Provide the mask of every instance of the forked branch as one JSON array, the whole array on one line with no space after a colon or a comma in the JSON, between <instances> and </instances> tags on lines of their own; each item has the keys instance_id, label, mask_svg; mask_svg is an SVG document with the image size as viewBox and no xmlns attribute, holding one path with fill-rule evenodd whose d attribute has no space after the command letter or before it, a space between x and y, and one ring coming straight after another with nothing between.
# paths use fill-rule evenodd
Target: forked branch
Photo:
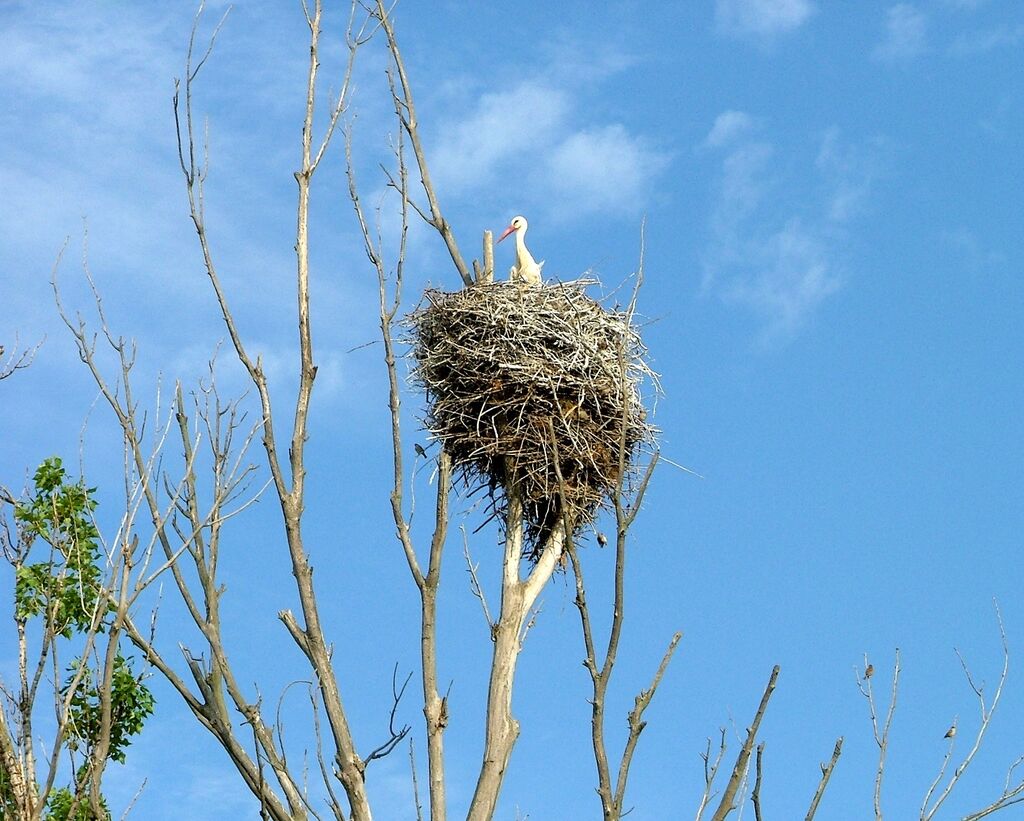
<instances>
[{"instance_id":1,"label":"forked branch","mask_svg":"<svg viewBox=\"0 0 1024 821\"><path fill-rule=\"evenodd\" d=\"M955 729L947 733L948 747L938 775L929 788L923 800L920 815L921 821L931 821L969 767L979 750L1001 698L1009 667L1009 648L1000 609L996 603L996 615L1002 648L1003 662L998 681L989 704L984 691L984 683L978 684L973 677L964 657L959 650L955 650L968 685L974 694L979 706L979 726L970 749L955 770L943 789L932 801L932 797L942 780L952 756L957 736ZM1009 768L1003 794L997 800L981 811L982 815L975 814L967 818L983 817L1007 806L1024 801L1024 781L1017 785L1011 786L1012 777L1020 759Z\"/></svg>"},{"instance_id":2,"label":"forked branch","mask_svg":"<svg viewBox=\"0 0 1024 821\"><path fill-rule=\"evenodd\" d=\"M749 760L760 724L766 711L770 698L774 691L780 668L777 664L773 669L769 681L757 710L753 721L747 732L747 737L739 753L731 775L725 789L720 803L713 817L713 821L723 821L733 810L737 808L736 795L742 782L746 776Z\"/></svg>"},{"instance_id":3,"label":"forked branch","mask_svg":"<svg viewBox=\"0 0 1024 821\"><path fill-rule=\"evenodd\" d=\"M720 728L720 738L718 748L713 761L711 751L711 739L708 737L705 751L699 754L703 762L704 787L695 817L697 821L701 821L704 812L716 794L714 790L714 784L727 748L726 741L726 728Z\"/></svg>"},{"instance_id":4,"label":"forked branch","mask_svg":"<svg viewBox=\"0 0 1024 821\"><path fill-rule=\"evenodd\" d=\"M472 285L473 277L460 251L451 226L442 213L438 197L434 188L419 132L415 103L402 56L396 40L391 15L383 0L376 0L375 15L385 34L398 78L397 87L392 83L392 95L395 111L402 128L411 141L423 190L427 198L429 217L420 210L416 209L429 225L438 231L444 242L455 267L466 287Z\"/></svg>"},{"instance_id":5,"label":"forked branch","mask_svg":"<svg viewBox=\"0 0 1024 821\"><path fill-rule=\"evenodd\" d=\"M812 821L815 815L831 776L841 754L843 739L841 736L836 742L832 756L829 762L821 764L822 775L817 788L811 802L805 821Z\"/></svg>"},{"instance_id":6,"label":"forked branch","mask_svg":"<svg viewBox=\"0 0 1024 821\"><path fill-rule=\"evenodd\" d=\"M631 496L627 501L627 478L631 472L631 445L627 438L629 423L636 411L636 398L629 374L629 355L624 335L615 352L619 392L622 402L617 448L613 456L618 464L615 483L610 495L616 523L615 557L611 624L603 657L598 658L582 565L573 538L574 529L565 501L569 496L565 478L562 474L562 457L553 422L548 422L548 436L561 504L566 541L565 550L573 569L576 593L575 604L580 616L585 652L584 665L591 679L591 716L592 742L598 778L597 792L601 801L603 821L618 821L624 814L623 807L630 768L639 737L646 726L643 716L659 685L681 637L678 631L672 638L649 687L638 694L627 718L629 730L614 783L605 740L605 706L608 689L616 662L626 612L625 579L629 531L641 506L660 455L654 452ZM639 263L630 300L625 313L625 325L631 327L644 274L644 242L642 229Z\"/></svg>"},{"instance_id":7,"label":"forked branch","mask_svg":"<svg viewBox=\"0 0 1024 821\"><path fill-rule=\"evenodd\" d=\"M32 363L43 342L37 343L34 347L22 349L20 348L18 336L15 336L12 352L7 353L4 345L0 344L0 380L10 377L17 371L29 367Z\"/></svg>"},{"instance_id":8,"label":"forked branch","mask_svg":"<svg viewBox=\"0 0 1024 821\"><path fill-rule=\"evenodd\" d=\"M900 668L900 650L896 648L890 699L884 722L880 726L875 702L872 678L873 668L865 655L865 674L858 682L858 688L868 703L874 740L879 750L879 754L875 777L873 795L873 805L876 821L882 821L881 794L890 731L896 708Z\"/></svg>"}]
</instances>

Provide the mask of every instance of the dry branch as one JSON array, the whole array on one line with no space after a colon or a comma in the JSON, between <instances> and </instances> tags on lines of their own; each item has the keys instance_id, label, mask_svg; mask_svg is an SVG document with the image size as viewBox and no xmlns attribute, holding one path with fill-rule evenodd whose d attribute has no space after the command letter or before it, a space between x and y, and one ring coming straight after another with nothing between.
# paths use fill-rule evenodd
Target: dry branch
<instances>
[{"instance_id":1,"label":"dry branch","mask_svg":"<svg viewBox=\"0 0 1024 821\"><path fill-rule=\"evenodd\" d=\"M955 650L968 685L979 703L980 723L972 746L955 770L944 788L929 807L933 795L944 776L954 748L956 721L948 734L949 744L939 774L930 786L923 800L920 817L922 821L931 821L969 767L979 750L1001 698L1009 669L1009 649L1004 625L999 607L996 604L996 614L1003 654L1003 664L990 703L986 699L983 683L977 684L960 650ZM1003 795L980 815L973 817L982 817L1017 802L1019 794L1024 791L1024 782L1014 790L1009 786L1016 763L1010 767Z\"/></svg>"},{"instance_id":2,"label":"dry branch","mask_svg":"<svg viewBox=\"0 0 1024 821\"><path fill-rule=\"evenodd\" d=\"M388 381L388 402L391 424L393 482L390 501L396 532L420 598L421 610L421 678L427 742L429 804L431 821L445 821L446 799L444 765L444 732L448 722L447 696L441 698L437 682L438 653L437 642L437 598L441 577L441 561L448 534L448 498L451 485L452 464L449 454L442 449L437 460L437 494L434 532L430 542L426 573L417 555L411 532L413 497L408 514L404 501L404 469L401 429L401 386L398 374L393 328L400 305L406 257L410 207L417 210L410 197L408 168L405 157L405 134L410 136L419 163L426 173L411 101L398 49L386 10L379 4L376 16L385 32L408 99L407 106L399 99L392 74L387 75L400 125L393 146L397 170L395 175L385 168L390 187L399 193L401 219L400 238L393 270L389 272L384 260L384 250L379 234L375 235L370 229L358 190L352 156L352 127L346 129L346 166L349 194L364 243L364 249L377 277L379 316ZM437 207L426 175L425 183L432 207ZM417 457L427 457L421 445L415 445ZM456 248L452 259L459 258Z\"/></svg>"},{"instance_id":3,"label":"dry branch","mask_svg":"<svg viewBox=\"0 0 1024 821\"><path fill-rule=\"evenodd\" d=\"M763 773L763 755L765 743L761 742L756 748L755 771L755 782L751 794L751 799L754 809L755 817L755 821L762 821L760 797Z\"/></svg>"},{"instance_id":4,"label":"dry branch","mask_svg":"<svg viewBox=\"0 0 1024 821\"><path fill-rule=\"evenodd\" d=\"M832 756L829 762L821 765L822 775L807 814L804 821L811 821L814 817L829 780L841 754L843 739L841 736L836 742Z\"/></svg>"},{"instance_id":5,"label":"dry branch","mask_svg":"<svg viewBox=\"0 0 1024 821\"><path fill-rule=\"evenodd\" d=\"M720 803L713 817L713 821L723 821L736 806L735 797L741 783L745 777L750 757L758 729L767 707L768 703L775 688L780 668L777 664L773 669L768 683L752 723L747 732L747 737L738 757Z\"/></svg>"},{"instance_id":6,"label":"dry branch","mask_svg":"<svg viewBox=\"0 0 1024 821\"><path fill-rule=\"evenodd\" d=\"M20 349L19 338L15 335L13 350L7 355L5 345L0 344L0 380L6 379L18 370L29 368L43 342L37 343L33 348Z\"/></svg>"},{"instance_id":7,"label":"dry branch","mask_svg":"<svg viewBox=\"0 0 1024 821\"><path fill-rule=\"evenodd\" d=\"M896 707L899 675L901 670L899 649L896 648L890 702L884 723L880 728L875 702L871 675L867 674L867 670L874 668L868 662L865 654L865 677L858 681L858 687L868 702L874 740L879 750L879 755L873 791L873 805L876 821L882 821L881 792L888 746L889 735Z\"/></svg>"},{"instance_id":8,"label":"dry branch","mask_svg":"<svg viewBox=\"0 0 1024 821\"><path fill-rule=\"evenodd\" d=\"M714 795L713 786L726 750L726 728L719 728L720 739L717 753L712 763L711 756L711 738L707 739L706 749L700 756L703 762L704 778L704 787L695 817L697 821L701 821L704 812Z\"/></svg>"},{"instance_id":9,"label":"dry branch","mask_svg":"<svg viewBox=\"0 0 1024 821\"><path fill-rule=\"evenodd\" d=\"M407 134L411 142L415 159L420 173L421 185L427 198L430 214L415 206L404 183L401 191L404 205L412 206L428 225L436 229L443 239L456 269L465 285L472 285L473 279L459 249L450 224L442 214L438 197L433 185L419 131L415 103L402 56L396 40L391 15L383 0L377 0L374 14L385 34L398 78L397 84L391 72L389 78L395 113L403 132Z\"/></svg>"}]
</instances>

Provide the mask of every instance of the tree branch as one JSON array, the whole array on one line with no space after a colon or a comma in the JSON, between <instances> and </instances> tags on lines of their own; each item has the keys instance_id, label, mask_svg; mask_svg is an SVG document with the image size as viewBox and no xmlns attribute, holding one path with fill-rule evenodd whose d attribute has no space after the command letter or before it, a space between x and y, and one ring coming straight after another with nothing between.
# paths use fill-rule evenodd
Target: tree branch
<instances>
[{"instance_id":1,"label":"tree branch","mask_svg":"<svg viewBox=\"0 0 1024 821\"><path fill-rule=\"evenodd\" d=\"M879 756L876 772L873 795L873 804L876 821L882 821L881 798L881 788L884 775L885 762L888 748L888 738L895 710L898 691L898 682L900 671L900 653L897 647L895 654L894 668L890 702L883 727L879 727L871 676L866 674L862 680L858 681L858 687L868 703L874 739L879 749ZM865 671L869 667L865 655Z\"/></svg>"},{"instance_id":2,"label":"tree branch","mask_svg":"<svg viewBox=\"0 0 1024 821\"><path fill-rule=\"evenodd\" d=\"M385 6L383 0L376 0L376 16L385 34L401 87L401 93L392 85L392 94L396 115L410 139L432 218L426 222L439 232L447 248L453 262L464 284L469 287L473 282L472 276L460 252L451 227L442 214L437 194L433 186L419 132L415 106L403 59L396 40L389 10Z\"/></svg>"},{"instance_id":3,"label":"tree branch","mask_svg":"<svg viewBox=\"0 0 1024 821\"><path fill-rule=\"evenodd\" d=\"M812 821L817 811L820 802L831 776L840 756L843 742L843 738L841 736L836 742L832 756L829 762L821 765L822 775L815 793L812 799L805 821Z\"/></svg>"},{"instance_id":4,"label":"tree branch","mask_svg":"<svg viewBox=\"0 0 1024 821\"><path fill-rule=\"evenodd\" d=\"M735 797L741 782L745 776L749 760L759 726L766 710L767 706L775 687L780 668L777 664L773 669L769 681L755 715L753 723L747 732L747 737L738 757L720 803L713 817L713 821L723 821L732 810L736 809Z\"/></svg>"}]
</instances>

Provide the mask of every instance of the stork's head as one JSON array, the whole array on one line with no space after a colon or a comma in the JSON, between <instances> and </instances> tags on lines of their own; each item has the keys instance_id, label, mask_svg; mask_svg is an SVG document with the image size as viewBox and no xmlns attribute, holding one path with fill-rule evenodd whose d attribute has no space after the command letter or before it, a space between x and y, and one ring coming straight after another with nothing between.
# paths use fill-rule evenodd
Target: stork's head
<instances>
[{"instance_id":1,"label":"stork's head","mask_svg":"<svg viewBox=\"0 0 1024 821\"><path fill-rule=\"evenodd\" d=\"M512 234L518 231L522 231L524 235L528 225L527 220L522 216L515 216L498 240L500 242Z\"/></svg>"}]
</instances>

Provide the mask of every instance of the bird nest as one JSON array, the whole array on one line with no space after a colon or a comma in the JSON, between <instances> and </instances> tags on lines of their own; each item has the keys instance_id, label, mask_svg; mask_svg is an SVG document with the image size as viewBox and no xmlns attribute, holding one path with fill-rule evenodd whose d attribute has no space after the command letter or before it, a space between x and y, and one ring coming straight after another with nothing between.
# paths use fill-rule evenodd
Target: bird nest
<instances>
[{"instance_id":1,"label":"bird nest","mask_svg":"<svg viewBox=\"0 0 1024 821\"><path fill-rule=\"evenodd\" d=\"M645 362L647 352L628 312L606 309L583 292L592 279L570 283L525 287L505 283L479 284L457 292L427 291L424 305L404 320L412 332L413 381L426 390L428 402L426 428L450 455L454 467L472 492L487 491L493 516L506 517L510 487L517 487L523 504L527 554L536 557L552 527L563 517L573 532L581 530L619 487L629 487L637 453L654 442L655 430L647 421L640 390L647 379L657 386L657 376Z\"/></svg>"}]
</instances>

